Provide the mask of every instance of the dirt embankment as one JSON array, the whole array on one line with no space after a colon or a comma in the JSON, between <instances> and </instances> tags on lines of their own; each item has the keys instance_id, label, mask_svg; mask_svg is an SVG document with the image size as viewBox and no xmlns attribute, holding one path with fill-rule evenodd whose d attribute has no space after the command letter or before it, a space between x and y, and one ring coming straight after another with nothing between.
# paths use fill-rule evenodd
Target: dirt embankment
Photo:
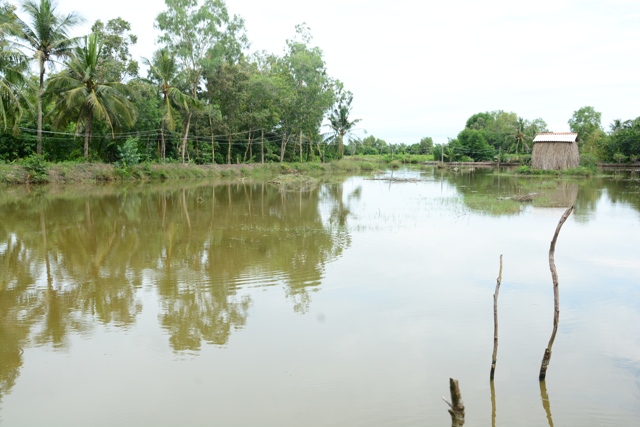
<instances>
[{"instance_id":1,"label":"dirt embankment","mask_svg":"<svg viewBox=\"0 0 640 427\"><path fill-rule=\"evenodd\" d=\"M208 165L178 164L174 163L160 164L143 164L124 168L115 166L111 164L93 163L67 163L55 164L41 163L39 164L6 164L0 165L0 183L13 185L50 183L122 181L137 180L153 180L240 176L257 168L268 168L268 165L254 164Z\"/></svg>"}]
</instances>

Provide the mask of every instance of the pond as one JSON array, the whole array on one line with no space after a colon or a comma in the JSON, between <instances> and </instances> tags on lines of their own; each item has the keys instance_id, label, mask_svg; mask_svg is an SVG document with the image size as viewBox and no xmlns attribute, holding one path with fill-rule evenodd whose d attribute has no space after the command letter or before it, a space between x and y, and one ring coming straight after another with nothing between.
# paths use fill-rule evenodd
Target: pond
<instances>
[{"instance_id":1,"label":"pond","mask_svg":"<svg viewBox=\"0 0 640 427\"><path fill-rule=\"evenodd\" d=\"M458 378L466 410L466 426L640 426L640 179L635 173L592 179L518 178L482 170L449 171L425 169L392 171L371 176L332 177L311 191L287 191L263 181L205 182L0 189L0 425L18 426L443 426L452 423L442 396L449 396L448 378ZM576 207L560 232L555 252L560 294L560 322L545 383L538 382L539 367L553 327L553 287L548 264L549 245L561 215L570 204ZM493 337L493 298L502 254L504 263L498 303L499 345L494 384L489 382Z\"/></svg>"}]
</instances>

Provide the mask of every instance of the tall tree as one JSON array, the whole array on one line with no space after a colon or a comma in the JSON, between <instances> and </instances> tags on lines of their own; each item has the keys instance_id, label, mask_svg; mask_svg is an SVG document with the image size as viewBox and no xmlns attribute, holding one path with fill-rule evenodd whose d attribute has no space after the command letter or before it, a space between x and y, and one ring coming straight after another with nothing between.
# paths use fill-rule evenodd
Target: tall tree
<instances>
[{"instance_id":1,"label":"tall tree","mask_svg":"<svg viewBox=\"0 0 640 427\"><path fill-rule=\"evenodd\" d=\"M287 51L281 62L281 71L287 74L287 80L292 89L294 95L285 106L282 118L282 129L291 136L302 132L306 133L310 140L318 140L321 125L325 114L335 102L335 82L328 76L322 50L318 47L311 47L312 36L309 27L304 23L295 26L296 32L295 38L287 41ZM285 154L281 153L281 160Z\"/></svg>"},{"instance_id":2,"label":"tall tree","mask_svg":"<svg viewBox=\"0 0 640 427\"><path fill-rule=\"evenodd\" d=\"M15 134L18 130L18 123L22 114L22 108L21 103L24 98L20 93L26 84L27 64L24 56L18 51L14 47L7 37L17 33L19 29L17 23L17 17L15 14L15 7L2 1L0 4L0 123L6 131L9 126Z\"/></svg>"},{"instance_id":3,"label":"tall tree","mask_svg":"<svg viewBox=\"0 0 640 427\"><path fill-rule=\"evenodd\" d=\"M23 47L33 53L33 58L37 61L39 72L39 90L37 100L37 154L42 154L42 99L44 92L44 79L47 63L52 63L54 57L67 57L71 52L74 40L69 37L68 33L73 27L82 22L82 18L73 12L66 15L57 14L57 2L50 0L42 0L38 3L34 0L23 0L22 9L28 17L29 22L18 20L22 30L20 35Z\"/></svg>"},{"instance_id":4,"label":"tall tree","mask_svg":"<svg viewBox=\"0 0 640 427\"><path fill-rule=\"evenodd\" d=\"M356 124L362 120L360 119L350 120L349 116L351 111L351 104L353 100L353 94L348 91L344 91L340 88L337 95L338 99L329 116L329 124L334 134L334 139L337 143L338 158L342 158L344 155L344 137L354 129Z\"/></svg>"},{"instance_id":5,"label":"tall tree","mask_svg":"<svg viewBox=\"0 0 640 427\"><path fill-rule=\"evenodd\" d=\"M138 76L139 67L138 62L134 60L130 52L130 47L137 43L137 36L131 33L131 23L119 17L114 19L109 20L106 24L99 20L94 23L91 29L91 33L96 33L103 46L102 50L102 54L105 71L105 79L108 81L127 81Z\"/></svg>"},{"instance_id":6,"label":"tall tree","mask_svg":"<svg viewBox=\"0 0 640 427\"><path fill-rule=\"evenodd\" d=\"M246 62L242 61L238 64L225 63L217 69L213 75L207 75L207 91L211 98L216 100L219 106L223 125L223 129L227 136L227 163L231 164L231 155L233 140L246 120L243 116L246 111L246 104L249 97L249 84L251 76L249 67Z\"/></svg>"},{"instance_id":7,"label":"tall tree","mask_svg":"<svg viewBox=\"0 0 640 427\"><path fill-rule=\"evenodd\" d=\"M161 157L164 162L166 157L165 128L171 131L175 131L176 120L180 115L181 110L189 113L191 109L195 108L198 100L182 92L178 87L178 83L181 76L174 54L170 54L166 47L158 50L154 53L153 60L143 59L143 61L149 68L149 74L151 79L158 85L162 97L161 145Z\"/></svg>"},{"instance_id":8,"label":"tall tree","mask_svg":"<svg viewBox=\"0 0 640 427\"><path fill-rule=\"evenodd\" d=\"M102 81L104 74L100 67L101 52L102 46L96 34L85 37L84 45L76 48L73 56L68 64L67 69L51 78L48 85L47 92L57 97L54 109L52 112L54 124L61 128L69 123L76 122L76 134L82 129L84 133L84 158L88 158L89 143L91 139L93 121L98 120L107 124L112 133L123 125L131 125L135 122L136 112L135 107L130 99L136 95L130 87L120 82L106 82Z\"/></svg>"},{"instance_id":9,"label":"tall tree","mask_svg":"<svg viewBox=\"0 0 640 427\"><path fill-rule=\"evenodd\" d=\"M198 98L205 67L215 68L225 61L237 59L248 43L244 31L244 21L238 15L230 18L224 0L205 0L200 6L198 0L165 0L167 10L159 14L156 19L156 26L162 33L158 41L174 53L179 64L186 72L192 98ZM181 147L181 154L183 163L185 159L186 145L193 111L190 111L187 115Z\"/></svg>"},{"instance_id":10,"label":"tall tree","mask_svg":"<svg viewBox=\"0 0 640 427\"><path fill-rule=\"evenodd\" d=\"M585 106L574 112L568 123L572 132L578 132L578 141L582 144L590 138L595 132L602 131L601 118L601 113L596 111L593 106Z\"/></svg>"},{"instance_id":11,"label":"tall tree","mask_svg":"<svg viewBox=\"0 0 640 427\"><path fill-rule=\"evenodd\" d=\"M530 135L527 135L526 130L527 125L522 117L518 117L517 123L512 132L508 137L511 143L509 149L519 155L519 149L521 148L526 151L530 151L530 147L526 142L531 140Z\"/></svg>"}]
</instances>

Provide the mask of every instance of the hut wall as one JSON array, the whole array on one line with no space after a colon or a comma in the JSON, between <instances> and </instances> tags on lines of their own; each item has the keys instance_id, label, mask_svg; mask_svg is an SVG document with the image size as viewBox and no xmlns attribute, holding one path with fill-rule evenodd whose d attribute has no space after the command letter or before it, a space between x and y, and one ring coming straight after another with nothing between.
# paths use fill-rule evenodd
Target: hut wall
<instances>
[{"instance_id":1,"label":"hut wall","mask_svg":"<svg viewBox=\"0 0 640 427\"><path fill-rule=\"evenodd\" d=\"M577 143L557 142L538 142L534 144L532 155L532 166L534 169L551 170L558 170L571 168L575 168L579 166L579 153Z\"/></svg>"}]
</instances>

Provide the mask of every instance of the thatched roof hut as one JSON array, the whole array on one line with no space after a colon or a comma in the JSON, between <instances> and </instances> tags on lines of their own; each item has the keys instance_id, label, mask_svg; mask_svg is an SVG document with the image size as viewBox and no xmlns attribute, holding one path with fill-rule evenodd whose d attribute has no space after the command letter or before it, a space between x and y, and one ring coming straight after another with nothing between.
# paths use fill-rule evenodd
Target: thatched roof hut
<instances>
[{"instance_id":1,"label":"thatched roof hut","mask_svg":"<svg viewBox=\"0 0 640 427\"><path fill-rule=\"evenodd\" d=\"M532 156L532 166L534 169L553 170L558 170L571 168L575 168L579 166L579 153L577 143L577 133L567 132L559 132L557 133L540 133L534 138Z\"/></svg>"}]
</instances>

